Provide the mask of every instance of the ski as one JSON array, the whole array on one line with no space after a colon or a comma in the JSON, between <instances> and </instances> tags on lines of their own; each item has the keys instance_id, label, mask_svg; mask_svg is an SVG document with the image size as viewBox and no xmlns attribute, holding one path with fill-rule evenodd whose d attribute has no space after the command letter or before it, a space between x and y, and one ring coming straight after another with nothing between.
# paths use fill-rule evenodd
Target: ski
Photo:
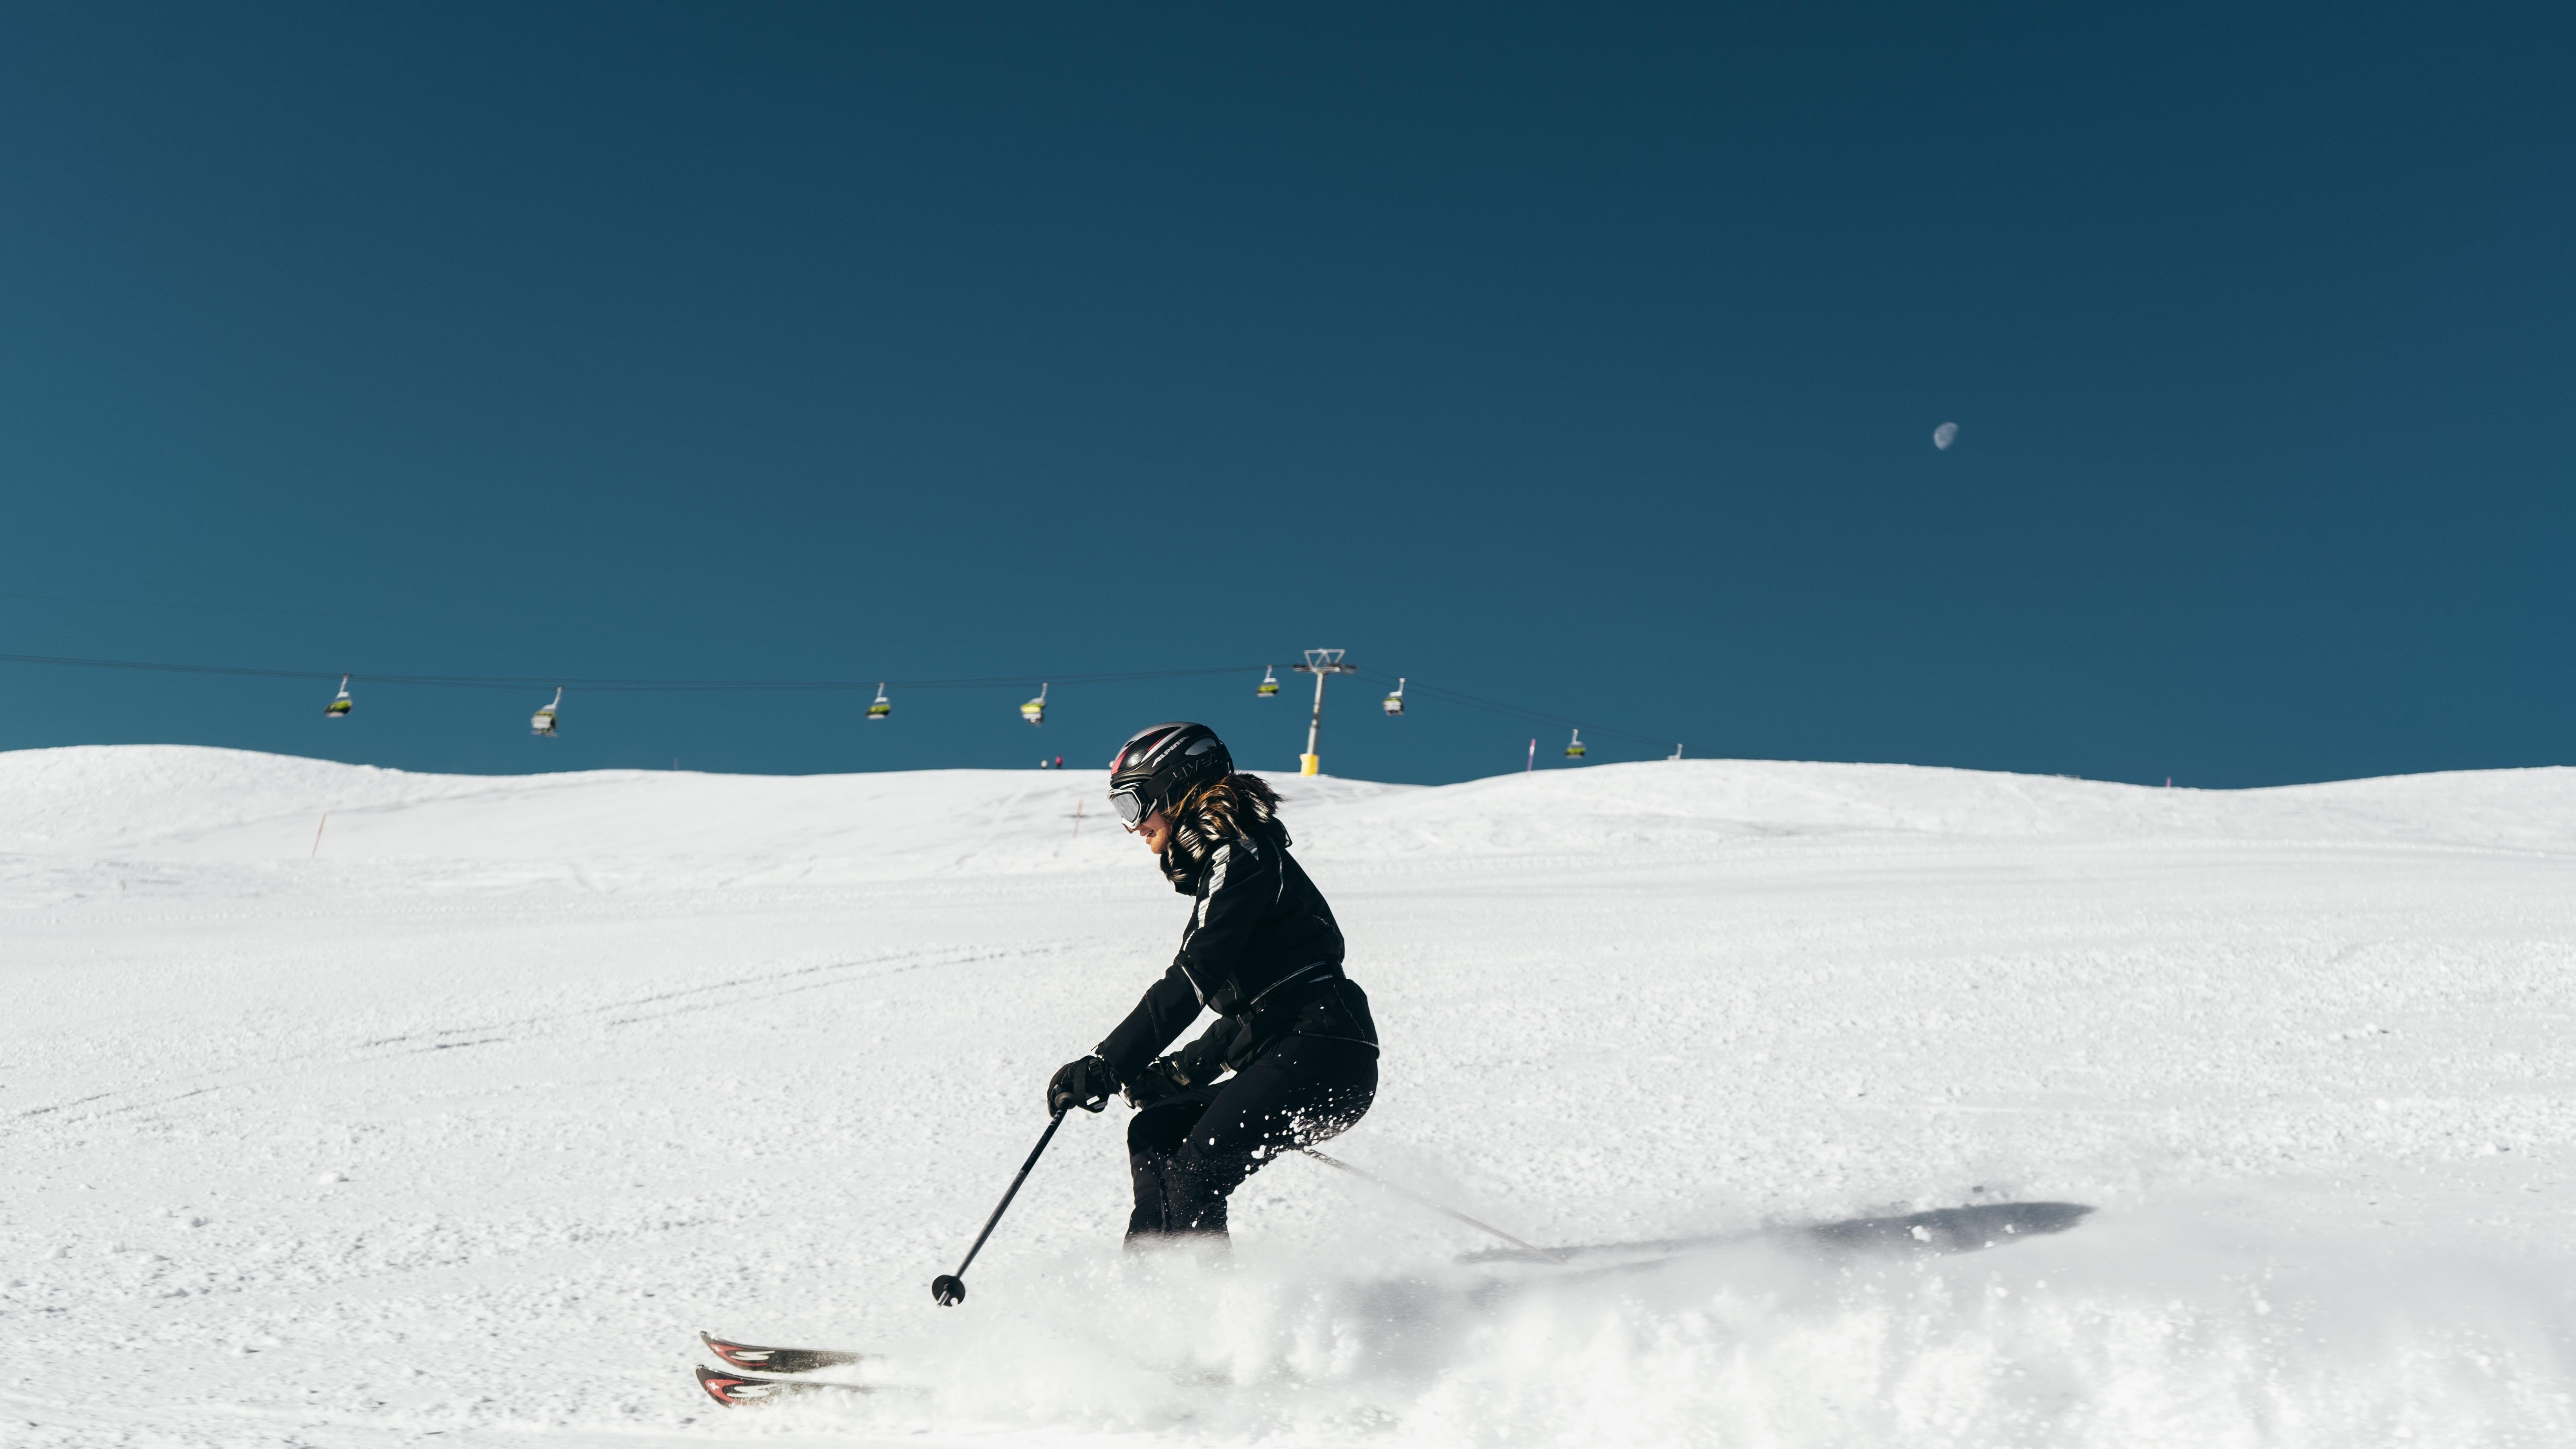
<instances>
[{"instance_id":1,"label":"ski","mask_svg":"<svg viewBox=\"0 0 2576 1449\"><path fill-rule=\"evenodd\" d=\"M701 1338L706 1347L730 1367L754 1372L797 1373L864 1362L878 1355L853 1351L758 1346L716 1339L702 1330Z\"/></svg>"},{"instance_id":2,"label":"ski","mask_svg":"<svg viewBox=\"0 0 2576 1449\"><path fill-rule=\"evenodd\" d=\"M715 1370L701 1365L694 1372L703 1390L718 1403L727 1407L760 1407L791 1397L825 1392L874 1393L873 1386L810 1380L779 1380Z\"/></svg>"}]
</instances>

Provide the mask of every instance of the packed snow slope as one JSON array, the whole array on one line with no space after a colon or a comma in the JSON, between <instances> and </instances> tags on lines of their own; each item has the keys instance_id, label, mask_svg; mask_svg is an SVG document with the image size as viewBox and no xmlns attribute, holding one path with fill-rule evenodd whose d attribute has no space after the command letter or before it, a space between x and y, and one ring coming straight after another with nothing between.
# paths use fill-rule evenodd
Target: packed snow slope
<instances>
[{"instance_id":1,"label":"packed snow slope","mask_svg":"<svg viewBox=\"0 0 2576 1449\"><path fill-rule=\"evenodd\" d=\"M789 779L641 773L441 778L215 750L123 747L0 753L0 1443L33 1446L931 1444L2568 1445L2576 1433L2576 771L2529 769L2217 794L1917 768L1717 761L1606 766L1429 789L1280 779L1301 858L1337 907L1386 1038L1381 1102L1332 1152L1553 1251L1530 1255L1302 1157L1274 1163L1239 1194L1231 1261L1122 1254L1124 1109L1070 1119L949 1310L929 1299L1042 1127L1045 1076L1092 1045L1166 962L1186 908L1102 813L1097 775L966 771ZM879 1349L851 1378L881 1387L759 1412L715 1407L690 1381L698 1328L756 1341Z\"/></svg>"}]
</instances>

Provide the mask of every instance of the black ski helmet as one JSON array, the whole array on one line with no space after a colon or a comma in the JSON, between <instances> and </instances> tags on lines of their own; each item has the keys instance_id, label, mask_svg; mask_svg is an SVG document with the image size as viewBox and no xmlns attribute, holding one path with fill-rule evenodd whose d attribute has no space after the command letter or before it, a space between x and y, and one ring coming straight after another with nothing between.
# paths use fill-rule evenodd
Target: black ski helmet
<instances>
[{"instance_id":1,"label":"black ski helmet","mask_svg":"<svg viewBox=\"0 0 2576 1449\"><path fill-rule=\"evenodd\" d=\"M1228 750L1211 728L1194 722L1170 722L1149 727L1130 738L1110 763L1110 798L1124 824L1132 826L1173 803L1198 784L1230 774L1234 768Z\"/></svg>"}]
</instances>

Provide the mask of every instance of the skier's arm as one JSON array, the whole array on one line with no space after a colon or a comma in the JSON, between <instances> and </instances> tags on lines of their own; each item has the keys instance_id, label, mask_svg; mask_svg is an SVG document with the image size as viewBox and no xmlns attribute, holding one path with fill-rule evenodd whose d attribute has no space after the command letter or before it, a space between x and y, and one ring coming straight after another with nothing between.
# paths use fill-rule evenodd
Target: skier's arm
<instances>
[{"instance_id":1,"label":"skier's arm","mask_svg":"<svg viewBox=\"0 0 2576 1449\"><path fill-rule=\"evenodd\" d=\"M1149 988L1126 1018L1096 1048L1123 1086L1136 1082L1153 1058L1180 1035L1200 1014L1202 1002L1178 960Z\"/></svg>"},{"instance_id":2,"label":"skier's arm","mask_svg":"<svg viewBox=\"0 0 2576 1449\"><path fill-rule=\"evenodd\" d=\"M1152 1059L1188 1028L1203 1005L1227 1011L1234 1003L1217 999L1231 980L1234 964L1249 942L1255 922L1278 894L1278 863L1274 852L1253 853L1230 844L1219 846L1210 859L1207 892L1197 903L1196 917L1171 967L1098 1049L1123 1084L1133 1083Z\"/></svg>"}]
</instances>

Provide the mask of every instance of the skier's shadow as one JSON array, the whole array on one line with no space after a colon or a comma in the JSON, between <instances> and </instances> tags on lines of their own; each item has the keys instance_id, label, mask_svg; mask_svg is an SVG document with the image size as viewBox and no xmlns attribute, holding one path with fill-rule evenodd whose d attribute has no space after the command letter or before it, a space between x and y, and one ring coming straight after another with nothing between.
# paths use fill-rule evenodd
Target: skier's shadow
<instances>
[{"instance_id":1,"label":"skier's shadow","mask_svg":"<svg viewBox=\"0 0 2576 1449\"><path fill-rule=\"evenodd\" d=\"M1548 1248L1484 1250L1461 1256L1460 1263L1565 1263L1641 1257L1652 1261L1739 1245L1767 1242L1789 1247L1849 1253L1951 1254L1983 1250L2024 1238L2059 1233L2074 1227L2095 1210L2091 1206L2060 1202L2015 1202L1959 1206L1890 1217L1862 1218L1819 1224L1790 1224L1743 1232L1695 1237Z\"/></svg>"}]
</instances>

